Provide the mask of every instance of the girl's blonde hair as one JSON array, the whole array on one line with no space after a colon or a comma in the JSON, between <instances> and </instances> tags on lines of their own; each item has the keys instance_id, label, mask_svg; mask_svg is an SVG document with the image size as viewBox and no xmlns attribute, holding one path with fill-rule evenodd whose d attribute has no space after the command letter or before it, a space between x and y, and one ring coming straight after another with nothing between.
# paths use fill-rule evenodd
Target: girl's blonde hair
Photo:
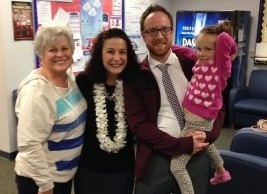
<instances>
[{"instance_id":1,"label":"girl's blonde hair","mask_svg":"<svg viewBox=\"0 0 267 194\"><path fill-rule=\"evenodd\" d=\"M233 37L233 28L231 22L229 20L225 20L221 23L216 25L205 26L205 27L201 29L200 33L207 34L217 35L223 32L226 32L227 33Z\"/></svg>"}]
</instances>

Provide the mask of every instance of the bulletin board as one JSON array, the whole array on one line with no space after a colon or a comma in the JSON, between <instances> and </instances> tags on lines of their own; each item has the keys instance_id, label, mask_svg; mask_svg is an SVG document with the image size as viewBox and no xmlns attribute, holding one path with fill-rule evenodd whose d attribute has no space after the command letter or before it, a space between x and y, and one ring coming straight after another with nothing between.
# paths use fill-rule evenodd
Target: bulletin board
<instances>
[{"instance_id":1,"label":"bulletin board","mask_svg":"<svg viewBox=\"0 0 267 194\"><path fill-rule=\"evenodd\" d=\"M256 45L255 58L254 63L257 65L267 65L267 0L260 0L259 12L258 19L257 38Z\"/></svg>"},{"instance_id":2,"label":"bulletin board","mask_svg":"<svg viewBox=\"0 0 267 194\"><path fill-rule=\"evenodd\" d=\"M34 5L35 9L35 30L41 25L52 20L63 22L68 24L72 30L74 34L75 45L75 49L73 57L74 61L72 68L74 72L78 72L83 70L86 62L90 57L90 49L92 45L93 40L98 33L111 27L123 28L122 23L123 17L122 4L122 0L59 0L55 1L43 0L36 0ZM116 18L116 22L113 22L114 18Z\"/></svg>"},{"instance_id":3,"label":"bulletin board","mask_svg":"<svg viewBox=\"0 0 267 194\"><path fill-rule=\"evenodd\" d=\"M75 49L73 57L74 61L72 68L74 72L83 71L86 61L90 59L90 51L93 41L97 34L104 30L111 28L122 28L129 36L136 48L136 53L141 53L145 51L145 47L143 43L139 29L139 24L140 16L149 3L149 0L34 0L35 30L39 26L49 21L54 20L67 23L71 28L73 30L75 43ZM126 23L124 20L128 18Z\"/></svg>"}]
</instances>

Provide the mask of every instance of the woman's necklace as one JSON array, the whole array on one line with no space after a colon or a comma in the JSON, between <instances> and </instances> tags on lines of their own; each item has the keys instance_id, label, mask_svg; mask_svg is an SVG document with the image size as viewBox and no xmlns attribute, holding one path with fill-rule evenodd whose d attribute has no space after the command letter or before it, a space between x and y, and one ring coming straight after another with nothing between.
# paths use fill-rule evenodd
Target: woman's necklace
<instances>
[{"instance_id":1,"label":"woman's necklace","mask_svg":"<svg viewBox=\"0 0 267 194\"><path fill-rule=\"evenodd\" d=\"M123 86L122 81L117 81L114 93L111 96L107 95L106 89L104 85L105 84L94 84L94 91L93 89L94 96L94 100L96 108L96 118L97 132L96 136L100 144L100 148L105 151L114 153L118 153L120 149L124 147L126 143L125 138L126 140L126 133L127 127L125 119L125 112L123 92ZM115 106L114 111L115 109L116 114L115 115L117 129L115 131L115 135L112 141L108 135L108 123L106 105L106 98L109 100L114 100Z\"/></svg>"},{"instance_id":2,"label":"woman's necklace","mask_svg":"<svg viewBox=\"0 0 267 194\"><path fill-rule=\"evenodd\" d=\"M114 101L115 99L115 95L114 95L116 91L116 87L114 91L111 96L109 93L109 91L108 93L106 89L105 88L105 93L106 99L108 99L110 101Z\"/></svg>"}]
</instances>

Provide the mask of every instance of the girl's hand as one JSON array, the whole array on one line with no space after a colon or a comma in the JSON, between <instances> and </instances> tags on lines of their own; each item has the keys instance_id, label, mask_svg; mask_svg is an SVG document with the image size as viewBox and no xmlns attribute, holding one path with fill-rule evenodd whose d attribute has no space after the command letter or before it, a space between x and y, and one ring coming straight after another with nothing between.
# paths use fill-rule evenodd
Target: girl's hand
<instances>
[{"instance_id":1,"label":"girl's hand","mask_svg":"<svg viewBox=\"0 0 267 194\"><path fill-rule=\"evenodd\" d=\"M233 62L237 55L237 53L234 54L230 56L231 58L232 63Z\"/></svg>"},{"instance_id":2,"label":"girl's hand","mask_svg":"<svg viewBox=\"0 0 267 194\"><path fill-rule=\"evenodd\" d=\"M188 129L186 136L187 137L194 135L193 134L193 130L192 129Z\"/></svg>"}]
</instances>

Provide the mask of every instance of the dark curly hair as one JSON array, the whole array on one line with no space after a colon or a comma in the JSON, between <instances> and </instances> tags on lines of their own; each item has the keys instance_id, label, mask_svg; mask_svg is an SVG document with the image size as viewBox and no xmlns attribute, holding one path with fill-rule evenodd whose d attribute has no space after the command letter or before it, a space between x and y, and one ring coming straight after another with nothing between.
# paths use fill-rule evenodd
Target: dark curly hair
<instances>
[{"instance_id":1,"label":"dark curly hair","mask_svg":"<svg viewBox=\"0 0 267 194\"><path fill-rule=\"evenodd\" d=\"M111 28L111 29L104 31L97 35L97 36L93 44L93 46L91 52L91 57L87 63L86 62L84 73L90 78L92 82L97 83L105 83L107 79L106 70L103 63L102 54L103 46L106 40L113 38L118 38L122 39L126 42L127 48L127 63L125 68L122 72L119 77L121 79L125 79L128 75L137 71L139 67L139 63L138 58L133 48L132 43L128 36L127 35L123 30L116 28Z\"/></svg>"}]
</instances>

